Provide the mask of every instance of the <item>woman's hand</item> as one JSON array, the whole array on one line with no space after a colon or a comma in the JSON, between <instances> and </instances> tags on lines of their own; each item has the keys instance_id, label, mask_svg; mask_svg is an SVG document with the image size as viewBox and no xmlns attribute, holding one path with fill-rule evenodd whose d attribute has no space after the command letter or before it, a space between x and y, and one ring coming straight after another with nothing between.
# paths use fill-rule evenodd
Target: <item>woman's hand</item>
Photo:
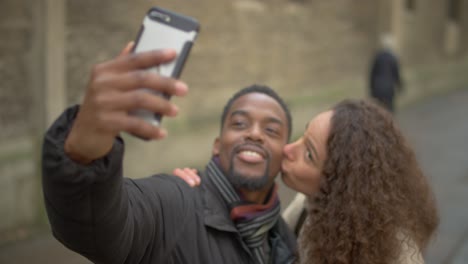
<instances>
[{"instance_id":1,"label":"woman's hand","mask_svg":"<svg viewBox=\"0 0 468 264\"><path fill-rule=\"evenodd\" d=\"M186 168L183 169L177 168L173 170L173 174L178 177L179 177L185 181L188 184L193 187L200 185L201 181L200 177L197 173L197 171L196 169Z\"/></svg>"}]
</instances>

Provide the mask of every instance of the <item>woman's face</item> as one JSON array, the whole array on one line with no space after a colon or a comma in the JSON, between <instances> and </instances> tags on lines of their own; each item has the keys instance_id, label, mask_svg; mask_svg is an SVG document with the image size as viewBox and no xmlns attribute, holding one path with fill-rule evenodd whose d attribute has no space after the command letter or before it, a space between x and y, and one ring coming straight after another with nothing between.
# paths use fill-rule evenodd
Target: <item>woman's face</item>
<instances>
[{"instance_id":1,"label":"woman's face","mask_svg":"<svg viewBox=\"0 0 468 264\"><path fill-rule=\"evenodd\" d=\"M324 162L327 157L327 151L326 146L330 128L331 118L334 112L330 111L320 113L307 124L305 132L303 136L294 142L286 145L283 149L284 157L282 163L282 179L285 184L291 188L308 196L315 194L317 192Z\"/></svg>"}]
</instances>

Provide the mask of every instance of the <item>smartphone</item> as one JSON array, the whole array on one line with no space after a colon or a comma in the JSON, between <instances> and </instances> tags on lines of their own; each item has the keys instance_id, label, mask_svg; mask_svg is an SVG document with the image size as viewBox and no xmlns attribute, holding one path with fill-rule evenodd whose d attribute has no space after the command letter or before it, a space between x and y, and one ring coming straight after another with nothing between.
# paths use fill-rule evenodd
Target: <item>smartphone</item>
<instances>
[{"instance_id":1,"label":"smartphone","mask_svg":"<svg viewBox=\"0 0 468 264\"><path fill-rule=\"evenodd\" d=\"M177 57L171 62L148 69L148 70L159 74L166 77L179 78L186 61L199 31L199 23L196 19L158 7L152 7L147 13L143 20L140 30L137 36L133 50L134 53L160 49L174 49L177 53ZM137 109L130 112L130 114L140 117L154 126L160 126L162 115L143 109ZM156 91L141 87L147 92L154 93L164 97L170 100L170 95L159 93Z\"/></svg>"}]
</instances>

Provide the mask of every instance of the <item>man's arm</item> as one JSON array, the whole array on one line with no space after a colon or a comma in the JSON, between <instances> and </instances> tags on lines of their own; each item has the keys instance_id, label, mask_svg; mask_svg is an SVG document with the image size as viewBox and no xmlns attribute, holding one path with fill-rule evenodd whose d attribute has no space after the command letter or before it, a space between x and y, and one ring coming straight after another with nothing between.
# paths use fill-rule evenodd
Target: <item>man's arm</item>
<instances>
[{"instance_id":1,"label":"man's arm","mask_svg":"<svg viewBox=\"0 0 468 264\"><path fill-rule=\"evenodd\" d=\"M66 155L63 148L65 140L79 107L72 107L59 117L46 134L44 139L42 161L43 188L45 203L49 219L54 236L66 246L94 261L109 263L109 255L105 248L111 245L102 243L107 235L103 234L104 230L99 228L106 220L106 215L114 217L112 222L107 223L106 228L113 228L115 234L114 241L122 241L121 250L117 250L113 260L120 259L126 254L125 249L130 247L126 244L131 239L122 239L117 236L130 236L133 227L125 227L124 221L127 217L125 206L126 193L122 187L122 173L123 143L119 140L115 141L111 150L106 156L85 165L76 162Z\"/></svg>"},{"instance_id":2,"label":"man's arm","mask_svg":"<svg viewBox=\"0 0 468 264\"><path fill-rule=\"evenodd\" d=\"M189 186L171 176L150 177L136 180L124 179L122 175L123 143L120 139L116 139L110 152L105 156L86 165L79 164L72 160L64 153L63 144L77 111L77 106L66 111L54 124L46 134L43 149L43 186L46 208L54 236L67 247L97 263L164 263L167 259L170 250L180 238L184 226L188 225L187 221L193 221L193 198Z\"/></svg>"},{"instance_id":3,"label":"man's arm","mask_svg":"<svg viewBox=\"0 0 468 264\"><path fill-rule=\"evenodd\" d=\"M43 187L47 210L54 235L68 247L100 263L129 263L129 258L141 256L138 251L129 256L129 250L145 251L144 246L152 236L154 221L152 208L146 205L145 196L138 194L138 189L135 185L124 186L122 175L123 142L117 138L120 132L126 132L149 139L158 139L164 137L165 131L127 113L133 109L142 108L168 116L174 116L177 112L177 107L164 98L153 94L141 92L139 88L143 87L174 96L186 95L187 87L183 82L149 73L146 69L172 60L176 55L171 51L153 51L129 55L128 52L112 60L97 65L93 68L82 106L71 109L61 116L46 134L43 149ZM137 218L142 218L139 228L135 228ZM140 207L131 207L132 203L145 205ZM140 249L134 245L143 245Z\"/></svg>"}]
</instances>

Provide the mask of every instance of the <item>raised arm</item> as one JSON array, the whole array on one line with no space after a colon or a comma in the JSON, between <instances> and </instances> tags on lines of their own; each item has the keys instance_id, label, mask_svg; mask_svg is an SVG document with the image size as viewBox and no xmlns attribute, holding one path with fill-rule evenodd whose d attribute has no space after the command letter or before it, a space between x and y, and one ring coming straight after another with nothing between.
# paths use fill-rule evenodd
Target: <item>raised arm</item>
<instances>
[{"instance_id":1,"label":"raised arm","mask_svg":"<svg viewBox=\"0 0 468 264\"><path fill-rule=\"evenodd\" d=\"M148 68L172 60L176 55L171 51L155 51L131 55L126 50L120 56L112 60L94 66L82 105L70 108L55 122L47 132L44 139L42 162L43 186L46 207L53 233L64 245L98 263L134 263L145 254L146 246L151 243L158 230L156 222L162 218L155 209L156 203L150 203L151 196L131 180L123 180L122 175L122 165L124 149L123 142L118 136L120 132L126 132L149 139L159 139L165 136L165 131L128 114L131 109L143 108L169 116L177 115L177 107L162 97L142 92L137 88L143 87L176 96L184 95L187 91L187 86L182 82L144 71ZM170 188L178 189L172 183L168 183ZM150 191L155 188L145 188ZM163 225L159 230L165 230ZM170 221L159 221L163 223Z\"/></svg>"}]
</instances>

